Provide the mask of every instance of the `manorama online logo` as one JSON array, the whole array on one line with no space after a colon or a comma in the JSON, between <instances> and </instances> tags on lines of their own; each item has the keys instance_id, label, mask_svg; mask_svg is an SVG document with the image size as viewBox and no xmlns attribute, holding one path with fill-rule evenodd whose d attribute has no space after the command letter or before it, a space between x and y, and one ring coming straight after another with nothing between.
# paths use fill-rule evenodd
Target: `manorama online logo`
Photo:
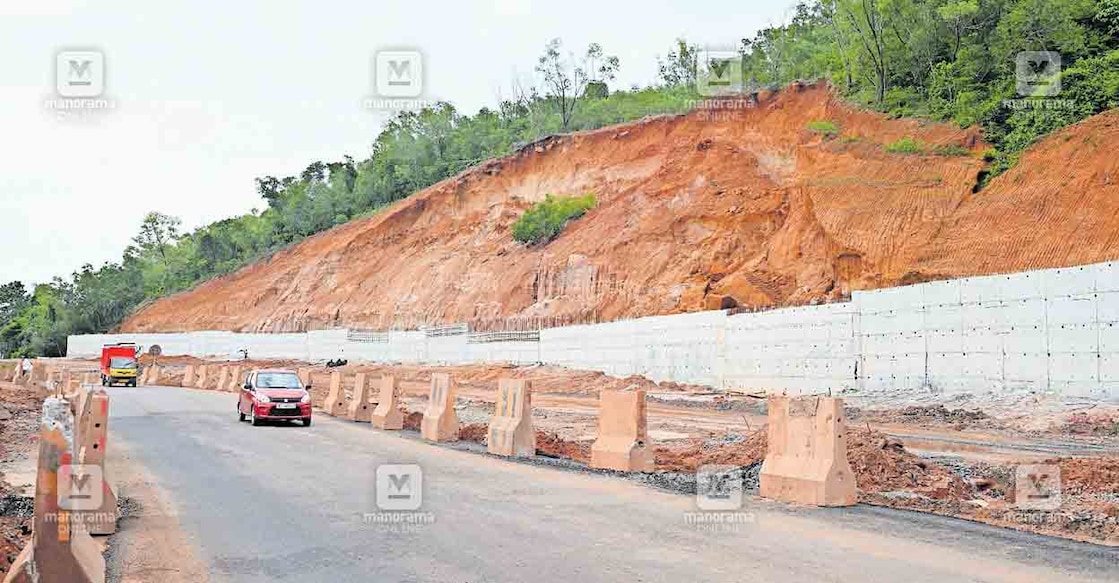
<instances>
[{"instance_id":1,"label":"manorama online logo","mask_svg":"<svg viewBox=\"0 0 1119 583\"><path fill-rule=\"evenodd\" d=\"M370 110L392 111L409 110L418 110L434 106L436 101L422 98L425 90L425 66L423 54L417 49L384 49L376 52L373 57L371 71L375 95L363 99L363 108Z\"/></svg>"},{"instance_id":2,"label":"manorama online logo","mask_svg":"<svg viewBox=\"0 0 1119 583\"><path fill-rule=\"evenodd\" d=\"M1018 99L1008 99L1003 101L1003 106L1012 110L1072 110L1078 106L1075 100L1057 98L1062 90L1062 58L1060 53L1053 51L1021 51L1014 56L1014 66Z\"/></svg>"},{"instance_id":3,"label":"manorama online logo","mask_svg":"<svg viewBox=\"0 0 1119 583\"><path fill-rule=\"evenodd\" d=\"M421 511L423 499L423 471L417 464L381 464L375 470L375 500L377 512L363 514L363 520L365 524L377 526L389 533L399 534L414 532L435 522L434 513Z\"/></svg>"},{"instance_id":4,"label":"manorama online logo","mask_svg":"<svg viewBox=\"0 0 1119 583\"><path fill-rule=\"evenodd\" d=\"M744 525L753 525L756 521L755 513L742 511L744 499L744 468L732 465L716 464L709 464L698 467L696 473L696 506L699 512L685 512L684 517L685 524L698 531L713 534L740 533Z\"/></svg>"},{"instance_id":5,"label":"manorama online logo","mask_svg":"<svg viewBox=\"0 0 1119 583\"><path fill-rule=\"evenodd\" d=\"M105 97L106 61L104 53L99 50L88 49L86 50L63 50L56 53L54 65L55 96L45 100L44 105L47 109L53 111L59 119L70 119L84 117L116 108L115 100Z\"/></svg>"}]
</instances>

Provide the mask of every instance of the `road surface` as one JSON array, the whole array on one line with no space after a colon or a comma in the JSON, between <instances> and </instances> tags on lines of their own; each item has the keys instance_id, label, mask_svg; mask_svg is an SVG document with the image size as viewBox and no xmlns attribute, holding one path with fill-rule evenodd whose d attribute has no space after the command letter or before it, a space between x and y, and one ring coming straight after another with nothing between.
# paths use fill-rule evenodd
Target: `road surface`
<instances>
[{"instance_id":1,"label":"road surface","mask_svg":"<svg viewBox=\"0 0 1119 583\"><path fill-rule=\"evenodd\" d=\"M236 421L234 394L176 388L112 388L110 447L119 442L157 483L175 509L178 527L213 581L435 581L442 582L551 581L573 582L662 581L1032 581L1119 580L1119 550L1005 530L953 519L863 506L844 509L797 509L748 497L737 515L747 523L711 529L688 522L697 510L694 497L663 492L613 476L519 463L426 443L411 432L387 432L317 414L312 428L290 425L256 427ZM412 524L384 523L403 516L402 511L382 511L375 496L377 466L383 464L416 464L422 472L421 506L409 515Z\"/></svg>"}]
</instances>

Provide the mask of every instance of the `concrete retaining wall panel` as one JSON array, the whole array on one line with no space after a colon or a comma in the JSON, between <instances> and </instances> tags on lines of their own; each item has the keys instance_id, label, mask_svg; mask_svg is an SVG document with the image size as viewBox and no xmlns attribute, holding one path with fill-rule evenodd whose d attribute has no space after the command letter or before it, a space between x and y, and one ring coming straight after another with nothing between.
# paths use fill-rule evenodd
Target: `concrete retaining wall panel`
<instances>
[{"instance_id":1,"label":"concrete retaining wall panel","mask_svg":"<svg viewBox=\"0 0 1119 583\"><path fill-rule=\"evenodd\" d=\"M1119 323L1102 323L1098 325L1099 345L1099 349L1101 353L1119 353Z\"/></svg>"},{"instance_id":2,"label":"concrete retaining wall panel","mask_svg":"<svg viewBox=\"0 0 1119 583\"><path fill-rule=\"evenodd\" d=\"M922 293L922 306L926 308L943 308L957 306L962 303L961 296L961 280L946 280L942 281L930 282L920 286Z\"/></svg>"},{"instance_id":3,"label":"concrete retaining wall panel","mask_svg":"<svg viewBox=\"0 0 1119 583\"><path fill-rule=\"evenodd\" d=\"M1077 266L1075 267L1053 269L1041 271L1045 295L1051 297L1066 295L1079 295L1092 294L1096 289L1095 281L1096 277L1096 269L1091 266Z\"/></svg>"},{"instance_id":4,"label":"concrete retaining wall panel","mask_svg":"<svg viewBox=\"0 0 1119 583\"><path fill-rule=\"evenodd\" d=\"M1096 318L1098 322L1110 323L1119 322L1119 292L1109 291L1105 291L1096 293Z\"/></svg>"},{"instance_id":5,"label":"concrete retaining wall panel","mask_svg":"<svg viewBox=\"0 0 1119 583\"><path fill-rule=\"evenodd\" d=\"M1048 359L1045 353L1007 353L1003 361L1004 377L1008 383L1028 383L1032 386L1044 386L1048 379Z\"/></svg>"},{"instance_id":6,"label":"concrete retaining wall panel","mask_svg":"<svg viewBox=\"0 0 1119 583\"><path fill-rule=\"evenodd\" d=\"M1016 329L1014 332L1003 334L1003 349L1006 354L1023 353L1038 354L1044 357L1048 351L1048 336L1043 330L1027 329Z\"/></svg>"},{"instance_id":7,"label":"concrete retaining wall panel","mask_svg":"<svg viewBox=\"0 0 1119 583\"><path fill-rule=\"evenodd\" d=\"M1049 298L1047 305L1047 325L1051 327L1063 324L1084 324L1096 322L1096 299L1093 294L1073 296L1062 296Z\"/></svg>"},{"instance_id":8,"label":"concrete retaining wall panel","mask_svg":"<svg viewBox=\"0 0 1119 583\"><path fill-rule=\"evenodd\" d=\"M1098 292L1119 291L1119 262L1112 261L1093 265L1091 267L1094 273L1094 280L1095 282L1094 291Z\"/></svg>"},{"instance_id":9,"label":"concrete retaining wall panel","mask_svg":"<svg viewBox=\"0 0 1119 583\"><path fill-rule=\"evenodd\" d=\"M1006 301L1021 299L1034 299L1046 297L1042 272L1023 272L1008 275L994 276L1000 280L1001 292L999 299Z\"/></svg>"},{"instance_id":10,"label":"concrete retaining wall panel","mask_svg":"<svg viewBox=\"0 0 1119 583\"><path fill-rule=\"evenodd\" d=\"M1046 302L1042 299L1020 299L1004 302L1003 308L1002 325L1008 329L1031 328L1039 329L1045 325L1046 319Z\"/></svg>"},{"instance_id":11,"label":"concrete retaining wall panel","mask_svg":"<svg viewBox=\"0 0 1119 583\"><path fill-rule=\"evenodd\" d=\"M1093 354L1051 354L1049 361L1049 377L1051 381L1099 382L1099 357Z\"/></svg>"},{"instance_id":12,"label":"concrete retaining wall panel","mask_svg":"<svg viewBox=\"0 0 1119 583\"><path fill-rule=\"evenodd\" d=\"M1098 329L1095 324L1065 324L1049 328L1049 353L1095 354L1099 352L1099 338Z\"/></svg>"}]
</instances>

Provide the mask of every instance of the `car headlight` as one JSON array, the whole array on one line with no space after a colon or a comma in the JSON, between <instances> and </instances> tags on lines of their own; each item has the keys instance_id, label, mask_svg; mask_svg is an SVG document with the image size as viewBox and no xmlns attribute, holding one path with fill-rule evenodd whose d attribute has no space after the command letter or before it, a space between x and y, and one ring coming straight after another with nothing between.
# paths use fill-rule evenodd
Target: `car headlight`
<instances>
[{"instance_id":1,"label":"car headlight","mask_svg":"<svg viewBox=\"0 0 1119 583\"><path fill-rule=\"evenodd\" d=\"M270 402L270 398L266 395L258 393L257 395L256 393L256 400L259 402L264 403L268 403Z\"/></svg>"},{"instance_id":2,"label":"car headlight","mask_svg":"<svg viewBox=\"0 0 1119 583\"><path fill-rule=\"evenodd\" d=\"M311 397L309 393L304 393L300 401L300 403L307 403L311 402Z\"/></svg>"}]
</instances>

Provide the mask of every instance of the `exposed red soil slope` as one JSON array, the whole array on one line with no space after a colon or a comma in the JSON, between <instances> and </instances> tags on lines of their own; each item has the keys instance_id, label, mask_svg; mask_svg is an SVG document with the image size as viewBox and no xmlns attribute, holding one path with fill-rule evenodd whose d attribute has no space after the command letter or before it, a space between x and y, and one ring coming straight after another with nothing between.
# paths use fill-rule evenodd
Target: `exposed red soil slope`
<instances>
[{"instance_id":1,"label":"exposed red soil slope","mask_svg":"<svg viewBox=\"0 0 1119 583\"><path fill-rule=\"evenodd\" d=\"M822 86L796 86L760 97L757 106L714 119L702 112L653 118L591 132L551 138L430 187L380 213L311 237L263 262L144 307L122 325L124 331L236 330L241 331L295 331L336 326L379 328L421 322L475 322L512 317L615 318L725 307L725 294L744 306L786 305L838 298L852 291L944 277L1105 260L1119 256L1119 182L1112 153L1119 148L1116 112L1099 116L1046 141L978 195L971 193L984 164L977 156L984 147L976 131L911 120L895 120L849 107ZM527 248L511 240L511 225L529 205L549 194L572 195L594 192L600 204L547 245ZM888 153L884 145L909 136L930 146L963 145L973 156L917 156ZM840 136L829 139L805 127L818 119L838 124Z\"/></svg>"}]
</instances>

